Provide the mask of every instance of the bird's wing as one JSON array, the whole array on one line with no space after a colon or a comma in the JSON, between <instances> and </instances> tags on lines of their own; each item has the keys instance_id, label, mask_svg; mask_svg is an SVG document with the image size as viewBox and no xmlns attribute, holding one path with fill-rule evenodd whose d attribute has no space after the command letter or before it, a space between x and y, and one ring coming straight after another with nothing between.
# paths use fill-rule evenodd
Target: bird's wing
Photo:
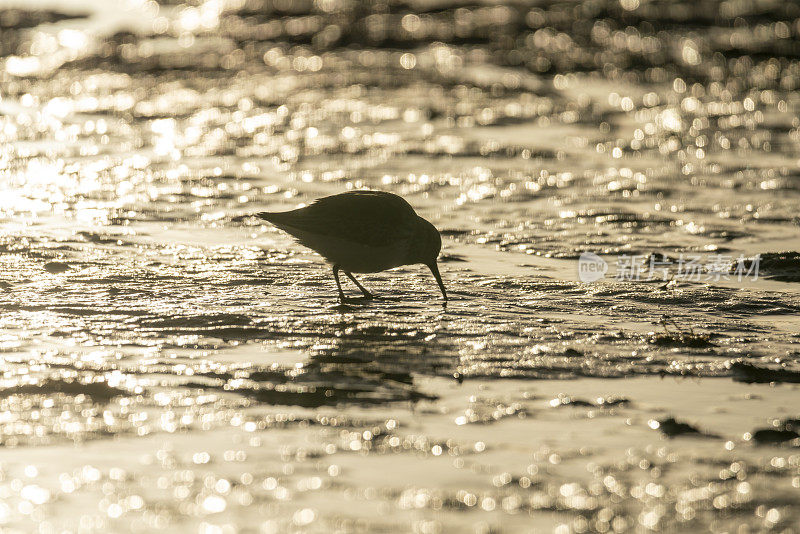
<instances>
[{"instance_id":1,"label":"bird's wing","mask_svg":"<svg viewBox=\"0 0 800 534\"><path fill-rule=\"evenodd\" d=\"M278 213L263 212L257 215L293 235L293 229L318 235L325 235L372 247L386 246L411 237L417 216L412 207L400 197L392 194L376 191L356 191L320 198L308 206L293 211Z\"/></svg>"}]
</instances>

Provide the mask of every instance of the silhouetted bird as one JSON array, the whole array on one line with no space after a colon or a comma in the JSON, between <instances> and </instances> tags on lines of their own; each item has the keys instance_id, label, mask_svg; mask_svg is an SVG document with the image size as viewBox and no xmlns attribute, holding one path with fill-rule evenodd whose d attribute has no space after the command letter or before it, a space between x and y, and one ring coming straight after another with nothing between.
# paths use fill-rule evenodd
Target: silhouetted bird
<instances>
[{"instance_id":1,"label":"silhouetted bird","mask_svg":"<svg viewBox=\"0 0 800 534\"><path fill-rule=\"evenodd\" d=\"M293 236L301 244L314 250L331 263L341 302L345 300L338 274L341 269L362 292L365 298L373 298L372 294L357 281L351 273L372 273L404 265L424 264L432 271L446 303L447 295L436 263L441 247L441 238L437 229L429 222L418 216L412 207L403 198L391 193L379 191L353 191L320 198L305 207L290 211L277 213L263 212L257 215Z\"/></svg>"}]
</instances>

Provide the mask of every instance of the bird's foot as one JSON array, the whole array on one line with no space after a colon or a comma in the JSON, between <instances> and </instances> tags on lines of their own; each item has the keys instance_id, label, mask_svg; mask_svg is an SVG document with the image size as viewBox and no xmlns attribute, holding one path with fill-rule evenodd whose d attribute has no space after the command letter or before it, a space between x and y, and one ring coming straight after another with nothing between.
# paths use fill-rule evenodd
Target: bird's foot
<instances>
[{"instance_id":1,"label":"bird's foot","mask_svg":"<svg viewBox=\"0 0 800 534\"><path fill-rule=\"evenodd\" d=\"M354 305L364 305L375 298L371 295L368 297L365 296L361 297L349 297L339 296L339 306L344 307L348 307Z\"/></svg>"},{"instance_id":2,"label":"bird's foot","mask_svg":"<svg viewBox=\"0 0 800 534\"><path fill-rule=\"evenodd\" d=\"M371 294L369 297L365 296L361 297L353 297L346 299L347 302L353 304L362 304L362 305L366 304L372 300L374 300L374 298Z\"/></svg>"}]
</instances>

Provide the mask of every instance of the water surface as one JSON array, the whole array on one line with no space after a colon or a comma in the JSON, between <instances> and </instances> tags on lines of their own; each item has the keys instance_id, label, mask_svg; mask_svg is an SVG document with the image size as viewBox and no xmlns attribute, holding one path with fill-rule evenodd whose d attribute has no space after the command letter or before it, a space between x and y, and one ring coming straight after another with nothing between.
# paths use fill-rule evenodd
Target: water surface
<instances>
[{"instance_id":1,"label":"water surface","mask_svg":"<svg viewBox=\"0 0 800 534\"><path fill-rule=\"evenodd\" d=\"M800 354L798 109L800 8L790 3L592 1L497 4L450 2L51 2L0 2L0 313L2 358L0 441L0 524L11 531L130 532L164 528L191 532L350 531L587 531L789 529L799 520L800 475L794 424ZM363 187L399 193L443 232L442 273L452 299L445 309L429 271L420 265L362 277L383 299L339 306L331 274L323 260L248 213L293 208L325 195ZM615 280L614 265L620 256L678 260L695 255L726 264L725 277L702 271L695 280L644 271L643 280ZM603 281L582 283L576 273L583 252L597 253L613 266ZM759 279L728 277L727 265L761 255ZM668 433L670 416L697 431Z\"/></svg>"}]
</instances>

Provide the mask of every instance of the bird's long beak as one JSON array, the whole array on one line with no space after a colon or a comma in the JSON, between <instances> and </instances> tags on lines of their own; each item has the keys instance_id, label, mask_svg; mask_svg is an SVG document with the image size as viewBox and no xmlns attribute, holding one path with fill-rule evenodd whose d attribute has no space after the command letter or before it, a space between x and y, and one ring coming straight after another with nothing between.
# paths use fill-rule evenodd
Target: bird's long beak
<instances>
[{"instance_id":1,"label":"bird's long beak","mask_svg":"<svg viewBox=\"0 0 800 534\"><path fill-rule=\"evenodd\" d=\"M447 302L447 296L446 291L439 272L438 267L435 261L427 265L431 271L435 278L438 284L443 296L445 302Z\"/></svg>"}]
</instances>

